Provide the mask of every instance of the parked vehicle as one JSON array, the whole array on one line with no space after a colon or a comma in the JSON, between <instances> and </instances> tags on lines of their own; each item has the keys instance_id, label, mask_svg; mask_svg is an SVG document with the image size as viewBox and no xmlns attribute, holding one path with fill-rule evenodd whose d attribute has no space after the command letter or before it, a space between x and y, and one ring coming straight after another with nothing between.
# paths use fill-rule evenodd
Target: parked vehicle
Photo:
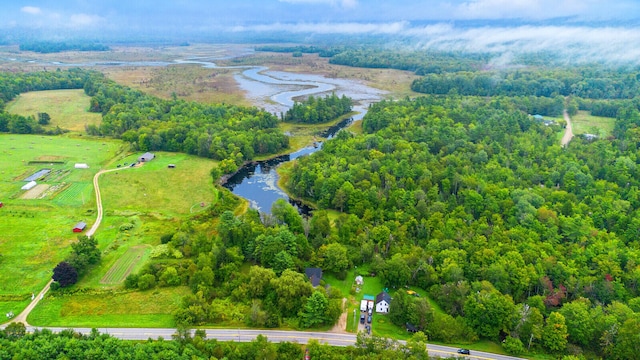
<instances>
[{"instance_id":1,"label":"parked vehicle","mask_svg":"<svg viewBox=\"0 0 640 360\"><path fill-rule=\"evenodd\" d=\"M457 351L459 354L470 355L470 351L469 349L465 349L461 348L462 349L458 349Z\"/></svg>"},{"instance_id":2,"label":"parked vehicle","mask_svg":"<svg viewBox=\"0 0 640 360\"><path fill-rule=\"evenodd\" d=\"M363 324L365 323L365 315L363 314L361 314L360 319L360 323Z\"/></svg>"},{"instance_id":3,"label":"parked vehicle","mask_svg":"<svg viewBox=\"0 0 640 360\"><path fill-rule=\"evenodd\" d=\"M367 318L367 323L369 323L369 325L372 321L372 317L370 314Z\"/></svg>"}]
</instances>

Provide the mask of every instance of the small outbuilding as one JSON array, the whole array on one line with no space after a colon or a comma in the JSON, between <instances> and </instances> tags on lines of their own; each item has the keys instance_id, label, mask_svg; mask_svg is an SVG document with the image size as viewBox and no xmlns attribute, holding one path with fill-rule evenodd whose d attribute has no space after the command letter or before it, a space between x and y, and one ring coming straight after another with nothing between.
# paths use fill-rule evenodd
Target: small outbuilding
<instances>
[{"instance_id":1,"label":"small outbuilding","mask_svg":"<svg viewBox=\"0 0 640 360\"><path fill-rule=\"evenodd\" d=\"M168 168L174 168L177 166L174 164L168 164Z\"/></svg>"},{"instance_id":2,"label":"small outbuilding","mask_svg":"<svg viewBox=\"0 0 640 360\"><path fill-rule=\"evenodd\" d=\"M388 313L391 300L391 299L390 295L386 292L383 291L376 296L376 302L375 300L376 308L376 312L379 313Z\"/></svg>"},{"instance_id":3,"label":"small outbuilding","mask_svg":"<svg viewBox=\"0 0 640 360\"><path fill-rule=\"evenodd\" d=\"M358 285L363 285L364 281L363 277L360 275L359 275L355 277L355 283Z\"/></svg>"},{"instance_id":4,"label":"small outbuilding","mask_svg":"<svg viewBox=\"0 0 640 360\"><path fill-rule=\"evenodd\" d=\"M310 279L311 282L313 287L315 287L319 285L322 278L322 269L320 268L306 268L305 271L306 276Z\"/></svg>"},{"instance_id":5,"label":"small outbuilding","mask_svg":"<svg viewBox=\"0 0 640 360\"><path fill-rule=\"evenodd\" d=\"M138 159L139 162L146 162L150 161L155 158L155 155L153 153L147 152L145 154L141 155Z\"/></svg>"},{"instance_id":6,"label":"small outbuilding","mask_svg":"<svg viewBox=\"0 0 640 360\"><path fill-rule=\"evenodd\" d=\"M405 325L406 325L406 330L410 333L415 333L419 330L412 324L407 322Z\"/></svg>"},{"instance_id":7,"label":"small outbuilding","mask_svg":"<svg viewBox=\"0 0 640 360\"><path fill-rule=\"evenodd\" d=\"M31 181L20 188L23 190L29 190L33 188L37 185L36 181Z\"/></svg>"},{"instance_id":8,"label":"small outbuilding","mask_svg":"<svg viewBox=\"0 0 640 360\"><path fill-rule=\"evenodd\" d=\"M3 202L0 201L0 208L2 208L4 206Z\"/></svg>"},{"instance_id":9,"label":"small outbuilding","mask_svg":"<svg viewBox=\"0 0 640 360\"><path fill-rule=\"evenodd\" d=\"M84 163L76 163L74 166L74 168L79 169L87 169L89 168L88 164Z\"/></svg>"},{"instance_id":10,"label":"small outbuilding","mask_svg":"<svg viewBox=\"0 0 640 360\"><path fill-rule=\"evenodd\" d=\"M74 234L75 233L78 233L83 232L87 225L86 223L81 221L82 222L77 223L73 229Z\"/></svg>"}]
</instances>

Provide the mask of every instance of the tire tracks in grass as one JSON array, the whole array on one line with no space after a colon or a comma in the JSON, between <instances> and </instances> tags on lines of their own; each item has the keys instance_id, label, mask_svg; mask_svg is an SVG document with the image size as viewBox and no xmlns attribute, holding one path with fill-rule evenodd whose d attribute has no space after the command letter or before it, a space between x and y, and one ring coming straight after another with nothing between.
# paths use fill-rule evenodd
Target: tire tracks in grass
<instances>
[{"instance_id":1,"label":"tire tracks in grass","mask_svg":"<svg viewBox=\"0 0 640 360\"><path fill-rule=\"evenodd\" d=\"M84 234L90 237L96 232L100 225L103 217L103 208L101 199L101 195L99 187L99 179L102 174L122 170L130 169L132 167L123 167L125 168L120 168L101 170L94 175L93 182L96 197L97 211L97 217L95 222L88 232ZM50 279L43 289L33 299L29 305L17 316L11 321L13 322L22 323L30 327L26 319L30 313L49 290L54 279Z\"/></svg>"}]
</instances>

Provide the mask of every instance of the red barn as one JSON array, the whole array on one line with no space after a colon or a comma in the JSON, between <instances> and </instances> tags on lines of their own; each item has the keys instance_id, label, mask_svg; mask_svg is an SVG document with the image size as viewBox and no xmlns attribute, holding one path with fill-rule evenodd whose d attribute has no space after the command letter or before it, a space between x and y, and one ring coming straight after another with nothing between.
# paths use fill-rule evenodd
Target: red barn
<instances>
[{"instance_id":1,"label":"red barn","mask_svg":"<svg viewBox=\"0 0 640 360\"><path fill-rule=\"evenodd\" d=\"M84 222L80 222L73 228L73 232L75 233L79 233L83 231L86 227L86 223Z\"/></svg>"},{"instance_id":2,"label":"red barn","mask_svg":"<svg viewBox=\"0 0 640 360\"><path fill-rule=\"evenodd\" d=\"M2 208L4 206L3 202L0 201L0 208Z\"/></svg>"}]
</instances>

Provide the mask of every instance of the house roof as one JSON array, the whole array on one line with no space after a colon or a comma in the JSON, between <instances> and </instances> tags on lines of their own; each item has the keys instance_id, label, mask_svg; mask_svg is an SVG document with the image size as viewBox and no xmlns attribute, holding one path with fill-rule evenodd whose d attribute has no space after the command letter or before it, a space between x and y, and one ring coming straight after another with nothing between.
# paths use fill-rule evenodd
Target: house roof
<instances>
[{"instance_id":1,"label":"house roof","mask_svg":"<svg viewBox=\"0 0 640 360\"><path fill-rule=\"evenodd\" d=\"M310 279L313 286L315 287L319 285L320 281L322 278L322 269L320 268L306 268L305 271L306 276Z\"/></svg>"},{"instance_id":2,"label":"house roof","mask_svg":"<svg viewBox=\"0 0 640 360\"><path fill-rule=\"evenodd\" d=\"M388 303L392 302L391 301L391 298L389 294L383 291L376 296L376 303L378 303L384 300L385 301Z\"/></svg>"},{"instance_id":3,"label":"house roof","mask_svg":"<svg viewBox=\"0 0 640 360\"><path fill-rule=\"evenodd\" d=\"M146 159L152 159L156 156L154 154L150 152L147 152L145 153L138 158L141 159L143 158Z\"/></svg>"},{"instance_id":4,"label":"house roof","mask_svg":"<svg viewBox=\"0 0 640 360\"><path fill-rule=\"evenodd\" d=\"M74 230L75 228L82 229L86 228L87 224L85 222L81 221L82 222L79 222L75 225Z\"/></svg>"}]
</instances>

